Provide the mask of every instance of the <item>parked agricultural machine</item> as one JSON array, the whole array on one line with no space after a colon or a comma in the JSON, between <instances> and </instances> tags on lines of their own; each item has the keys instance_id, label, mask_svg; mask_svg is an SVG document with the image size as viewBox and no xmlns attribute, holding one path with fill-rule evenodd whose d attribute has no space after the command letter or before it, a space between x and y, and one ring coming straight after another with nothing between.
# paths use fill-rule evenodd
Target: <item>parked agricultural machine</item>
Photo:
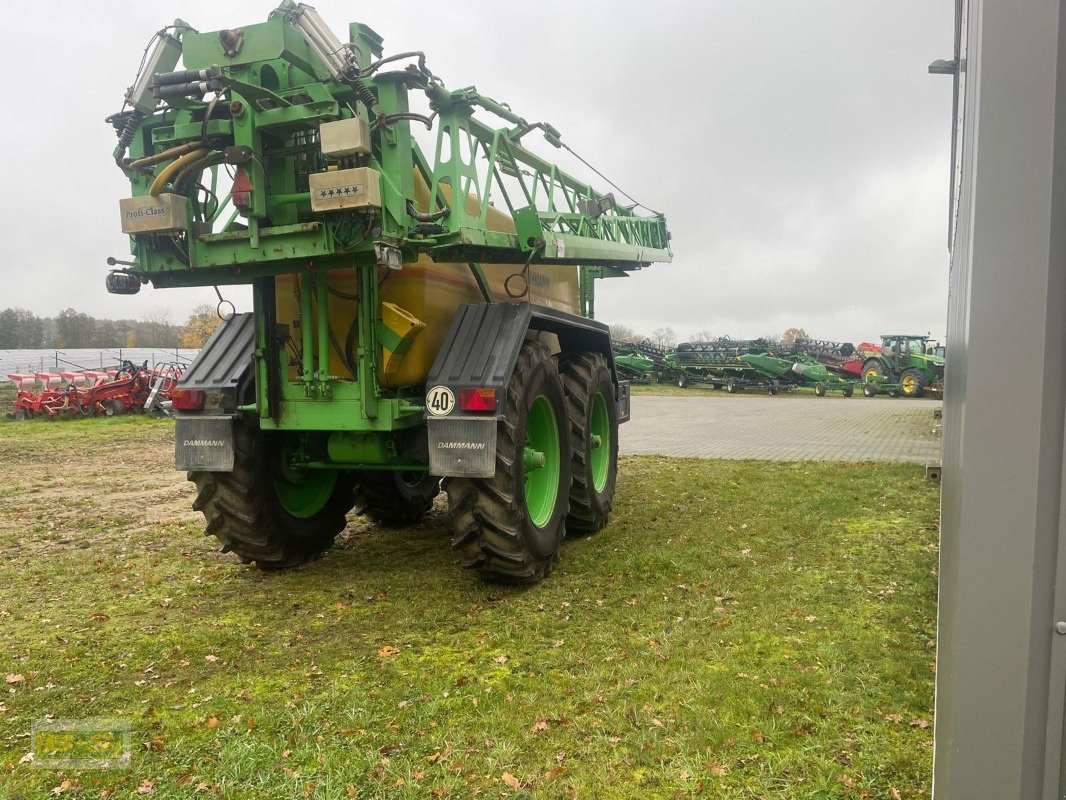
<instances>
[{"instance_id":1,"label":"parked agricultural machine","mask_svg":"<svg viewBox=\"0 0 1066 800\"><path fill-rule=\"evenodd\" d=\"M195 505L224 549L270 570L313 560L331 546L353 504L383 525L411 524L426 514L444 481L460 563L489 578L532 583L553 570L564 534L592 533L606 525L615 490L619 423L629 418L628 388L613 357L607 326L593 320L595 279L621 276L671 258L665 217L654 211L645 217L526 148L533 135L572 153L554 126L527 120L471 87L449 91L419 51L383 56L382 38L364 24L353 23L343 44L311 7L286 0L264 22L201 34L180 20L158 33L121 111L109 119L120 139L113 158L130 180L133 195L120 201L122 231L130 236L132 257L107 277L110 292L133 293L149 281L156 287L252 284L253 310L224 322L180 381L175 399L176 463L198 487ZM411 126L436 141L423 150Z\"/></svg>"},{"instance_id":2,"label":"parked agricultural machine","mask_svg":"<svg viewBox=\"0 0 1066 800\"><path fill-rule=\"evenodd\" d=\"M921 397L927 393L942 395L945 364L945 357L928 353L928 337L921 335L883 335L879 351L868 356L862 366L863 391L867 397L886 391L890 396Z\"/></svg>"},{"instance_id":3,"label":"parked agricultural machine","mask_svg":"<svg viewBox=\"0 0 1066 800\"><path fill-rule=\"evenodd\" d=\"M854 349L851 344L814 340L801 340L787 347L773 346L765 340L736 340L722 338L712 341L682 343L665 357L665 363L672 371L679 388L700 383L726 389L730 393L748 389L764 390L771 396L801 386L812 387L820 397L831 391L841 391L846 397L853 394L856 382L845 373L843 365L851 356Z\"/></svg>"},{"instance_id":4,"label":"parked agricultural machine","mask_svg":"<svg viewBox=\"0 0 1066 800\"><path fill-rule=\"evenodd\" d=\"M182 373L182 366L177 364L161 364L149 370L147 363L139 366L125 360L117 369L29 373L8 373L7 378L15 383L17 392L12 415L17 421L41 417L52 420L62 416L113 416L134 412L166 411L171 400L171 396Z\"/></svg>"},{"instance_id":5,"label":"parked agricultural machine","mask_svg":"<svg viewBox=\"0 0 1066 800\"><path fill-rule=\"evenodd\" d=\"M611 344L616 368L619 375L633 383L645 384L661 380L664 373L664 359L666 354L663 349L646 340L639 342L622 342L612 340Z\"/></svg>"},{"instance_id":6,"label":"parked agricultural machine","mask_svg":"<svg viewBox=\"0 0 1066 800\"><path fill-rule=\"evenodd\" d=\"M824 396L831 391L839 391L846 397L850 397L854 394L855 382L839 375L814 357L801 353L785 354L761 353L739 356L742 362L773 382L769 394L775 394L783 388L812 387L818 396Z\"/></svg>"},{"instance_id":7,"label":"parked agricultural machine","mask_svg":"<svg viewBox=\"0 0 1066 800\"><path fill-rule=\"evenodd\" d=\"M696 384L710 385L717 389L725 388L729 393L751 388L764 389L775 395L779 389L777 381L744 363L740 357L749 353L765 352L768 346L766 340L735 340L724 337L711 341L689 342L681 343L665 357L664 362L669 371L669 375L680 388Z\"/></svg>"}]
</instances>

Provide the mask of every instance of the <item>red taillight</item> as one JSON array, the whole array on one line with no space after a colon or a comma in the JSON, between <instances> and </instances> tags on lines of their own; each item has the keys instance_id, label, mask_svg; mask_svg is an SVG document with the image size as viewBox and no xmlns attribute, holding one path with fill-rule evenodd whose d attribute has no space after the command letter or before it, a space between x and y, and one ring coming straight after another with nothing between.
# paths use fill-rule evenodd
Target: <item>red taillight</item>
<instances>
[{"instance_id":1,"label":"red taillight","mask_svg":"<svg viewBox=\"0 0 1066 800\"><path fill-rule=\"evenodd\" d=\"M460 408L465 411L477 412L482 411L496 411L497 405L496 388L462 388L460 392Z\"/></svg>"},{"instance_id":2,"label":"red taillight","mask_svg":"<svg viewBox=\"0 0 1066 800\"><path fill-rule=\"evenodd\" d=\"M171 392L172 404L172 408L176 410L202 410L205 404L205 393L201 390L184 390L176 389Z\"/></svg>"},{"instance_id":3,"label":"red taillight","mask_svg":"<svg viewBox=\"0 0 1066 800\"><path fill-rule=\"evenodd\" d=\"M247 171L243 167L239 167L236 172L231 190L231 197L234 206L239 209L246 209L251 207L253 186Z\"/></svg>"}]
</instances>

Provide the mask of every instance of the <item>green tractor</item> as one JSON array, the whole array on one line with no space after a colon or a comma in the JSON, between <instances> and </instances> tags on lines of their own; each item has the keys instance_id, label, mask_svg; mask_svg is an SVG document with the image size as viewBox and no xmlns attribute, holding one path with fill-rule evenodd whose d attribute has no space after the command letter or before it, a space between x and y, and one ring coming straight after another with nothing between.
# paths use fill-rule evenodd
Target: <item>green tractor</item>
<instances>
[{"instance_id":1,"label":"green tractor","mask_svg":"<svg viewBox=\"0 0 1066 800\"><path fill-rule=\"evenodd\" d=\"M891 396L922 397L929 391L939 391L943 385L945 360L941 356L929 354L927 350L928 337L923 335L896 335L882 335L881 352L869 356L861 367L865 396L873 396L882 391L888 392Z\"/></svg>"}]
</instances>

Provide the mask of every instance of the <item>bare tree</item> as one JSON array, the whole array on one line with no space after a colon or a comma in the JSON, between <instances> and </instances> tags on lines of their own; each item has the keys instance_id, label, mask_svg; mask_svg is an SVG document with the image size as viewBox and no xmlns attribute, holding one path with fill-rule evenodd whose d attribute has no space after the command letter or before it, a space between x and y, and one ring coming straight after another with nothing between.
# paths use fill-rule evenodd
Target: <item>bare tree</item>
<instances>
[{"instance_id":1,"label":"bare tree","mask_svg":"<svg viewBox=\"0 0 1066 800\"><path fill-rule=\"evenodd\" d=\"M708 342L716 340L718 337L710 332L708 329L703 329L693 334L690 340L696 342Z\"/></svg>"},{"instance_id":2,"label":"bare tree","mask_svg":"<svg viewBox=\"0 0 1066 800\"><path fill-rule=\"evenodd\" d=\"M670 326L656 328L651 335L651 339L659 349L667 350L673 348L677 343L677 338L675 333Z\"/></svg>"},{"instance_id":3,"label":"bare tree","mask_svg":"<svg viewBox=\"0 0 1066 800\"><path fill-rule=\"evenodd\" d=\"M144 343L145 346L158 347L177 347L177 327L173 324L171 312L166 307L145 313L142 319L144 329L150 341Z\"/></svg>"},{"instance_id":4,"label":"bare tree","mask_svg":"<svg viewBox=\"0 0 1066 800\"><path fill-rule=\"evenodd\" d=\"M612 340L631 343L640 341L647 338L628 326L620 324L610 324L610 333Z\"/></svg>"}]
</instances>

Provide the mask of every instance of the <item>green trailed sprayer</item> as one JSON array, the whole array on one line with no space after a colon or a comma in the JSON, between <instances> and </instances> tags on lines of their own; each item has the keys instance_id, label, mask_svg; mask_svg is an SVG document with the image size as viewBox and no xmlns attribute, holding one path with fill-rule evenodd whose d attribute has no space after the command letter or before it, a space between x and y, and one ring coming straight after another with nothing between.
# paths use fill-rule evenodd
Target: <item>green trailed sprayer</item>
<instances>
[{"instance_id":1,"label":"green trailed sprayer","mask_svg":"<svg viewBox=\"0 0 1066 800\"><path fill-rule=\"evenodd\" d=\"M454 544L464 565L494 579L534 582L551 572L565 533L590 533L605 525L615 489L619 423L629 418L628 384L618 377L607 326L593 320L595 279L623 276L671 256L665 218L597 190L526 147L532 137L572 153L554 126L528 120L471 87L449 90L418 51L384 55L381 38L365 24L353 23L343 44L312 8L286 0L262 22L202 34L180 20L155 34L121 111L109 118L119 139L113 159L130 180L132 194L120 201L122 231L129 235L132 258L111 261L108 291L130 295L147 282L157 287L216 286L239 284L252 285L253 311L229 315L181 380L174 396L177 464L197 486L195 505L224 549L264 568L285 568L310 560L329 548L353 506L383 525L408 525L424 516L443 484L449 499Z\"/></svg>"}]
</instances>

